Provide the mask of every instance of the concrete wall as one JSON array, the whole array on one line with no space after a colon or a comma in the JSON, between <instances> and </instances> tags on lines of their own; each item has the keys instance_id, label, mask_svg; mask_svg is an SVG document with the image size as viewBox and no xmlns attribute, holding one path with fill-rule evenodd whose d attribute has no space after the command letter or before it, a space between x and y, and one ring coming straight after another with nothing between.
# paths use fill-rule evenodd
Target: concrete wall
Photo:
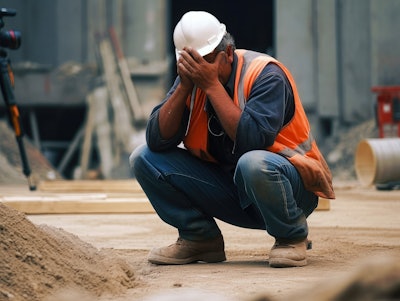
<instances>
[{"instance_id":1,"label":"concrete wall","mask_svg":"<svg viewBox=\"0 0 400 301\"><path fill-rule=\"evenodd\" d=\"M302 96L303 105L310 110L316 106L317 100L314 96L314 83L316 79L314 57L315 59L314 48L313 33L314 29L312 5L311 4L312 0L300 0L296 1L286 0L277 0L275 5L276 29L276 40L275 49L276 57L290 69L297 83L299 91ZM291 6L291 10L287 8Z\"/></svg>"},{"instance_id":2,"label":"concrete wall","mask_svg":"<svg viewBox=\"0 0 400 301\"><path fill-rule=\"evenodd\" d=\"M31 1L23 0L0 0L0 6L17 9L17 16L4 18L6 25L5 29L14 29L22 32L22 44L19 50L9 52L10 57L17 61L24 60L56 67L65 62L70 60L80 63L94 62L96 58L95 33L106 33L110 25L114 27L120 39L124 53L126 57L136 57L140 61L161 60L166 58L167 40L166 29L168 25L168 18L167 9L169 0L40 0Z\"/></svg>"},{"instance_id":3,"label":"concrete wall","mask_svg":"<svg viewBox=\"0 0 400 301\"><path fill-rule=\"evenodd\" d=\"M21 31L22 35L22 43L20 49L9 51L10 57L15 61L23 60L50 66L57 66L63 62L71 60L82 63L85 58L82 35L83 28L85 28L84 15L86 11L85 6L85 2L79 0L59 1L38 0L32 1L26 1L20 0L10 1L2 0L0 4L1 7L13 8L17 10L17 16L10 18L4 18L6 25L5 29L13 29Z\"/></svg>"},{"instance_id":4,"label":"concrete wall","mask_svg":"<svg viewBox=\"0 0 400 301\"><path fill-rule=\"evenodd\" d=\"M337 63L339 67L339 72L338 76L341 100L340 117L343 122L350 123L356 123L364 120L372 116L373 112L373 106L370 89L371 89L371 72L375 72L371 67L371 49L370 20L370 1L358 0L337 1L338 15L337 19L338 37L338 43L337 45L339 54Z\"/></svg>"},{"instance_id":5,"label":"concrete wall","mask_svg":"<svg viewBox=\"0 0 400 301\"><path fill-rule=\"evenodd\" d=\"M297 81L304 105L311 116L316 114L315 126L318 127L318 120L330 120L333 128L338 124L355 124L373 117L376 97L371 91L371 87L377 85L400 85L400 41L398 37L398 30L400 26L400 0L300 0L296 1L288 0L276 0L276 56L290 68Z\"/></svg>"},{"instance_id":6,"label":"concrete wall","mask_svg":"<svg viewBox=\"0 0 400 301\"><path fill-rule=\"evenodd\" d=\"M328 128L321 131L328 132L338 124L353 124L372 117L374 113L373 107L376 97L371 91L371 86L400 84L400 41L397 36L400 25L400 0L276 0L274 5L275 9L275 51L277 58L287 65L295 77L305 107L317 124L322 120ZM28 0L0 0L0 7L11 7L17 9L17 17L5 18L7 28L17 29L22 32L22 47L17 51L9 51L10 57L16 61L25 60L55 67L71 59L80 63L92 62L96 61L95 32L106 32L109 26L114 26L121 41L125 56L137 59L142 65L140 71L135 72L138 81L148 83L148 79L166 77L165 67L168 62L170 37L168 31L170 2L166 0ZM162 62L152 66L147 63Z\"/></svg>"},{"instance_id":7,"label":"concrete wall","mask_svg":"<svg viewBox=\"0 0 400 301\"><path fill-rule=\"evenodd\" d=\"M396 0L387 0L383 1L375 0L371 0L370 9L370 21L371 43L371 67L373 72L371 72L371 85L400 85L400 36L399 32L400 28L400 1Z\"/></svg>"},{"instance_id":8,"label":"concrete wall","mask_svg":"<svg viewBox=\"0 0 400 301\"><path fill-rule=\"evenodd\" d=\"M120 45L129 64L133 79L137 85L137 93L147 111L164 97L168 79L169 66L168 47L170 38L167 32L169 24L168 0L37 0L33 1L21 0L0 0L0 7L12 8L17 10L17 16L4 18L6 25L5 30L19 30L22 34L22 43L20 48L16 50L9 50L8 53L15 68L21 62L31 62L35 64L24 64L15 69L17 85L16 94L21 105L50 104L55 105L59 102L74 104L84 103L86 91L90 89L88 82L77 82L86 89L74 89L66 88L63 81L59 82L58 70L66 64L76 64L96 66L96 63L100 63L97 45L97 37L108 33L109 29L113 27L119 39ZM68 97L72 93L74 97Z\"/></svg>"}]
</instances>

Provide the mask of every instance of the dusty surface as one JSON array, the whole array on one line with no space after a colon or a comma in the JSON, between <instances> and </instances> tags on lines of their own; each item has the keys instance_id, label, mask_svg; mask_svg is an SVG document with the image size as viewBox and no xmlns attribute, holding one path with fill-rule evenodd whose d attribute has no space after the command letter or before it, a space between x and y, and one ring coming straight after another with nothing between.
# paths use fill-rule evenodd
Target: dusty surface
<instances>
[{"instance_id":1,"label":"dusty surface","mask_svg":"<svg viewBox=\"0 0 400 301\"><path fill-rule=\"evenodd\" d=\"M0 204L0 275L0 300L40 300L47 295L67 288L69 289L86 291L96 296L104 294L118 294L134 286L134 274L131 266L122 259L116 256L110 256L107 250L99 250L70 233L47 225L35 226L21 213Z\"/></svg>"},{"instance_id":2,"label":"dusty surface","mask_svg":"<svg viewBox=\"0 0 400 301\"><path fill-rule=\"evenodd\" d=\"M331 201L331 211L317 211L309 217L310 237L313 242L313 249L308 252L309 264L304 268L274 269L267 266L268 254L274 240L263 231L243 229L219 222L225 240L227 261L219 264L193 264L182 266L157 266L147 263L147 254L151 248L172 243L177 239L176 230L165 224L154 214L131 214L25 215L0 204L0 301L42 300L47 301L129 301L134 300L169 301L198 300L219 301L304 300L311 301L334 300L400 300L400 191L378 191L373 188L361 188L354 181L353 157L355 146L361 138L373 136L376 129L370 121L347 133L341 138L325 144L325 152L335 178L342 181L336 185L337 200ZM23 184L22 189L27 189L25 179L21 174L19 156L10 134L0 145L0 184ZM34 157L32 168L40 178L46 178L53 169L43 157L27 143L27 152ZM181 297L167 298L173 293ZM4 137L4 125L0 124Z\"/></svg>"},{"instance_id":3,"label":"dusty surface","mask_svg":"<svg viewBox=\"0 0 400 301\"><path fill-rule=\"evenodd\" d=\"M182 266L158 266L150 264L146 260L149 250L153 247L170 244L176 240L176 231L164 223L154 214L86 215L32 215L23 220L23 215L17 214L17 219L2 221L2 239L0 263L4 266L4 258L8 258L8 271L15 277L4 283L6 271L2 265L0 271L0 300L24 300L8 297L4 292L17 296L25 286L23 294L28 295L44 289L44 295L49 295L58 300L68 300L56 295L60 289L69 289L67 296L81 296L76 286L97 298L85 297L89 300L113 301L142 300L158 294L167 294L171 291L181 293L188 289L197 291L215 293L230 300L253 300L259 295L267 296L274 300L289 300L293 294L298 294L318 285L320 289L336 282L339 277L343 279L366 263L382 260L400 259L400 191L378 191L373 188L364 189L343 187L337 189L338 199L331 202L331 211L316 211L309 219L310 237L313 241L313 250L309 251L309 263L305 268L275 269L268 267L267 258L273 239L262 231L242 229L220 222L226 245L227 261L219 264L207 264L201 263ZM14 236L10 238L13 242L4 240L4 236L12 232ZM400 272L397 268L395 278L400 280ZM392 266L390 264L379 264L380 268ZM18 246L18 232L23 236ZM37 269L40 264L49 269Z\"/></svg>"}]
</instances>

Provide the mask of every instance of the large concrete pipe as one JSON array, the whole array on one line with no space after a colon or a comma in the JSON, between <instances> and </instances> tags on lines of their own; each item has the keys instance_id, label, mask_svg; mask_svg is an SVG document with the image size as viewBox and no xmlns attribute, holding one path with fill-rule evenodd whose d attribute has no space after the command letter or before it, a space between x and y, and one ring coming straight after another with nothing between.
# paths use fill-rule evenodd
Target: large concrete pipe
<instances>
[{"instance_id":1,"label":"large concrete pipe","mask_svg":"<svg viewBox=\"0 0 400 301\"><path fill-rule=\"evenodd\" d=\"M364 185L381 184L400 181L400 138L382 138L380 139L367 139L360 141L357 147L355 157L355 169L358 180Z\"/></svg>"}]
</instances>

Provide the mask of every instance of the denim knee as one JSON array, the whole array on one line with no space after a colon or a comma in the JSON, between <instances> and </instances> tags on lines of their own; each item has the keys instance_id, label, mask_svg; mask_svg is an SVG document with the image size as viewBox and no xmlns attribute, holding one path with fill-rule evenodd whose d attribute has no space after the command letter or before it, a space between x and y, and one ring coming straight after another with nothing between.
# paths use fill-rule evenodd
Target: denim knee
<instances>
[{"instance_id":1,"label":"denim knee","mask_svg":"<svg viewBox=\"0 0 400 301\"><path fill-rule=\"evenodd\" d=\"M260 169L261 171L263 164L265 167L265 151L261 151L255 150L256 151L251 151L244 154L240 157L237 164L235 177L235 179L237 175L249 180L259 177Z\"/></svg>"},{"instance_id":2,"label":"denim knee","mask_svg":"<svg viewBox=\"0 0 400 301\"><path fill-rule=\"evenodd\" d=\"M132 152L129 157L129 163L132 176L136 175L135 174L135 170L137 169L136 163L141 160L138 160L145 151L147 149L147 145L146 144L142 144L138 146L137 146Z\"/></svg>"},{"instance_id":3,"label":"denim knee","mask_svg":"<svg viewBox=\"0 0 400 301\"><path fill-rule=\"evenodd\" d=\"M279 200L286 200L288 197L292 199L292 187L289 181L298 179L295 169L286 159L279 155L268 151L257 150L246 153L239 159L234 178L238 188L242 206L247 206L252 203L256 204L262 201L265 205L270 202L273 206Z\"/></svg>"}]
</instances>

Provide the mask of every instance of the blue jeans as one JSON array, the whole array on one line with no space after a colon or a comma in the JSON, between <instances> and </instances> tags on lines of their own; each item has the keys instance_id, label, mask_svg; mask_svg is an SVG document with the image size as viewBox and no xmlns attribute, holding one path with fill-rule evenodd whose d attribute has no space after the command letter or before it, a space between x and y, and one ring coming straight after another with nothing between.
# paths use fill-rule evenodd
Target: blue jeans
<instances>
[{"instance_id":1,"label":"blue jeans","mask_svg":"<svg viewBox=\"0 0 400 301\"><path fill-rule=\"evenodd\" d=\"M246 153L239 159L234 174L223 170L219 165L203 161L193 156L186 150L179 148L163 152L153 152L146 145L142 145L133 151L129 159L132 173L143 189L155 210L162 220L178 229L180 237L189 240L201 240L215 237L221 233L214 219L215 218L236 226L255 229L264 229L272 236L276 238L296 239L305 238L308 234L308 228L306 218L317 206L319 198L312 193L305 190L299 174L292 164L285 158L272 152L257 150Z\"/></svg>"}]
</instances>

